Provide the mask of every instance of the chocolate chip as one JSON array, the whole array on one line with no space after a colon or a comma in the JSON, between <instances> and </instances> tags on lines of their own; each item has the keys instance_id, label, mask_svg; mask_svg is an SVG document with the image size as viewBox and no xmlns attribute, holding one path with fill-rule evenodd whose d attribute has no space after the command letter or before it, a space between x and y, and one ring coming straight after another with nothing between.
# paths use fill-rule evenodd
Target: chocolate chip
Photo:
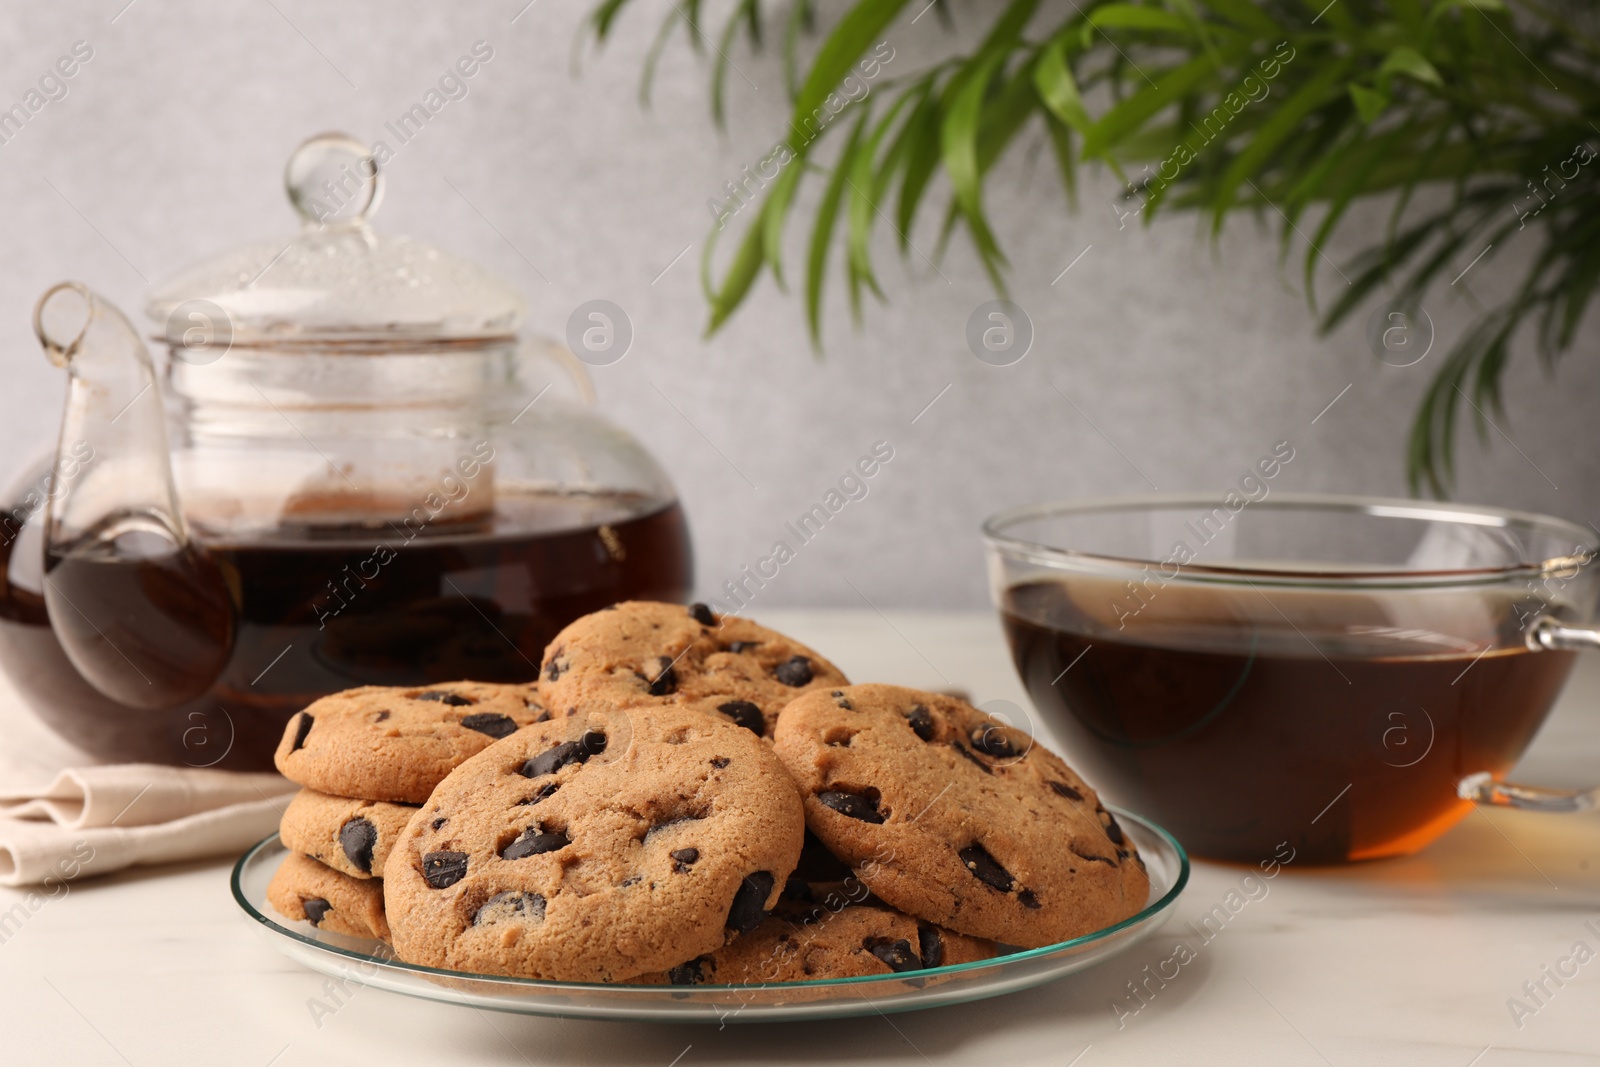
<instances>
[{"instance_id":1,"label":"chocolate chip","mask_svg":"<svg viewBox=\"0 0 1600 1067\"><path fill-rule=\"evenodd\" d=\"M877 800L866 795L841 791L827 791L817 794L817 799L825 806L848 817L869 823L880 824L884 821L883 816L879 813Z\"/></svg>"},{"instance_id":2,"label":"chocolate chip","mask_svg":"<svg viewBox=\"0 0 1600 1067\"><path fill-rule=\"evenodd\" d=\"M746 876L736 892L729 909L726 926L738 933L747 933L761 923L768 913L764 905L775 883L773 874L766 871L759 871Z\"/></svg>"},{"instance_id":3,"label":"chocolate chip","mask_svg":"<svg viewBox=\"0 0 1600 1067\"><path fill-rule=\"evenodd\" d=\"M987 885L1001 892L1010 892L1016 880L979 844L974 844L960 850L958 854L963 863L974 876Z\"/></svg>"},{"instance_id":4,"label":"chocolate chip","mask_svg":"<svg viewBox=\"0 0 1600 1067\"><path fill-rule=\"evenodd\" d=\"M710 956L701 956L682 964L673 967L668 970L669 983L673 985L693 985L705 983L705 978L704 966L712 961Z\"/></svg>"},{"instance_id":5,"label":"chocolate chip","mask_svg":"<svg viewBox=\"0 0 1600 1067\"><path fill-rule=\"evenodd\" d=\"M292 746L291 752L300 750L314 724L314 716L301 711Z\"/></svg>"},{"instance_id":6,"label":"chocolate chip","mask_svg":"<svg viewBox=\"0 0 1600 1067\"><path fill-rule=\"evenodd\" d=\"M351 863L363 873L371 873L374 847L377 839L377 831L375 825L366 818L358 816L345 822L340 829L338 836L342 850Z\"/></svg>"},{"instance_id":7,"label":"chocolate chip","mask_svg":"<svg viewBox=\"0 0 1600 1067\"><path fill-rule=\"evenodd\" d=\"M839 690L835 690L830 694L836 703L842 710L853 711L854 707L853 703Z\"/></svg>"},{"instance_id":8,"label":"chocolate chip","mask_svg":"<svg viewBox=\"0 0 1600 1067\"><path fill-rule=\"evenodd\" d=\"M546 664L545 673L545 680L553 682L558 680L561 675L568 668L563 666L556 658L552 657Z\"/></svg>"},{"instance_id":9,"label":"chocolate chip","mask_svg":"<svg viewBox=\"0 0 1600 1067\"><path fill-rule=\"evenodd\" d=\"M753 703L748 701L737 700L721 704L717 710L729 717L734 723L759 735L764 734L766 722L761 709Z\"/></svg>"},{"instance_id":10,"label":"chocolate chip","mask_svg":"<svg viewBox=\"0 0 1600 1067\"><path fill-rule=\"evenodd\" d=\"M1059 795L1071 800L1081 802L1084 798L1082 794L1075 788L1065 783L1048 780L1046 785Z\"/></svg>"},{"instance_id":11,"label":"chocolate chip","mask_svg":"<svg viewBox=\"0 0 1600 1067\"><path fill-rule=\"evenodd\" d=\"M943 941L937 927L926 923L918 923L918 937L921 960L924 968L933 968L941 966L943 962Z\"/></svg>"},{"instance_id":12,"label":"chocolate chip","mask_svg":"<svg viewBox=\"0 0 1600 1067\"><path fill-rule=\"evenodd\" d=\"M461 880L467 872L469 856L465 853L449 851L426 853L422 858L423 862L423 875L428 884L435 889L446 888Z\"/></svg>"},{"instance_id":13,"label":"chocolate chip","mask_svg":"<svg viewBox=\"0 0 1600 1067\"><path fill-rule=\"evenodd\" d=\"M811 662L807 657L796 655L778 665L773 672L780 683L792 687L800 687L810 683L814 676Z\"/></svg>"},{"instance_id":14,"label":"chocolate chip","mask_svg":"<svg viewBox=\"0 0 1600 1067\"><path fill-rule=\"evenodd\" d=\"M908 715L908 723L915 734L924 741L932 741L936 734L936 725L928 708L922 705L916 705Z\"/></svg>"},{"instance_id":15,"label":"chocolate chip","mask_svg":"<svg viewBox=\"0 0 1600 1067\"><path fill-rule=\"evenodd\" d=\"M1076 844L1069 845L1069 850L1074 854L1083 859L1090 861L1103 863L1113 867L1117 866L1116 861L1108 857L1103 856L1090 852L1085 852L1079 849Z\"/></svg>"},{"instance_id":16,"label":"chocolate chip","mask_svg":"<svg viewBox=\"0 0 1600 1067\"><path fill-rule=\"evenodd\" d=\"M375 722L383 722L390 718L391 712L387 710L381 710L376 714Z\"/></svg>"},{"instance_id":17,"label":"chocolate chip","mask_svg":"<svg viewBox=\"0 0 1600 1067\"><path fill-rule=\"evenodd\" d=\"M921 969L922 964L912 949L908 940L902 939L891 941L887 938L879 937L869 937L863 940L863 948L896 972L903 972Z\"/></svg>"},{"instance_id":18,"label":"chocolate chip","mask_svg":"<svg viewBox=\"0 0 1600 1067\"><path fill-rule=\"evenodd\" d=\"M460 720L460 725L496 739L507 737L518 729L516 722L507 715L492 713L479 713L466 716Z\"/></svg>"},{"instance_id":19,"label":"chocolate chip","mask_svg":"<svg viewBox=\"0 0 1600 1067\"><path fill-rule=\"evenodd\" d=\"M717 769L722 769L729 765L730 760L725 757L713 757L710 761L711 765Z\"/></svg>"},{"instance_id":20,"label":"chocolate chip","mask_svg":"<svg viewBox=\"0 0 1600 1067\"><path fill-rule=\"evenodd\" d=\"M992 757L1005 758L1017 755L1018 751L1012 742L998 725L986 724L974 729L970 735L970 741L974 748Z\"/></svg>"},{"instance_id":21,"label":"chocolate chip","mask_svg":"<svg viewBox=\"0 0 1600 1067\"><path fill-rule=\"evenodd\" d=\"M500 851L500 857L505 860L512 861L559 850L569 845L571 840L564 834L557 832L544 832L540 827L534 826L527 829L517 838Z\"/></svg>"},{"instance_id":22,"label":"chocolate chip","mask_svg":"<svg viewBox=\"0 0 1600 1067\"><path fill-rule=\"evenodd\" d=\"M442 691L428 691L415 695L413 699L423 701L438 702L450 706L469 706L478 702L474 699L463 695Z\"/></svg>"},{"instance_id":23,"label":"chocolate chip","mask_svg":"<svg viewBox=\"0 0 1600 1067\"><path fill-rule=\"evenodd\" d=\"M979 768L986 774L993 775L992 769L958 741L953 741L950 746L963 757Z\"/></svg>"},{"instance_id":24,"label":"chocolate chip","mask_svg":"<svg viewBox=\"0 0 1600 1067\"><path fill-rule=\"evenodd\" d=\"M665 657L659 657L660 671L654 679L649 680L648 692L653 696L665 696L674 693L677 687L678 681L674 668L672 659Z\"/></svg>"},{"instance_id":25,"label":"chocolate chip","mask_svg":"<svg viewBox=\"0 0 1600 1067\"><path fill-rule=\"evenodd\" d=\"M541 786L533 795L518 802L518 806L527 806L536 805L555 793L560 787L560 783L554 782Z\"/></svg>"},{"instance_id":26,"label":"chocolate chip","mask_svg":"<svg viewBox=\"0 0 1600 1067\"><path fill-rule=\"evenodd\" d=\"M1111 842L1119 846L1125 844L1125 837L1119 825L1111 814L1103 809L1098 812L1107 820L1105 830L1106 835Z\"/></svg>"},{"instance_id":27,"label":"chocolate chip","mask_svg":"<svg viewBox=\"0 0 1600 1067\"><path fill-rule=\"evenodd\" d=\"M546 901L543 896L535 892L505 891L491 897L473 914L473 925L488 925L509 920L542 921L545 915Z\"/></svg>"},{"instance_id":28,"label":"chocolate chip","mask_svg":"<svg viewBox=\"0 0 1600 1067\"><path fill-rule=\"evenodd\" d=\"M447 820L447 817L440 817L433 820L431 824L431 828L436 831L446 824Z\"/></svg>"},{"instance_id":29,"label":"chocolate chip","mask_svg":"<svg viewBox=\"0 0 1600 1067\"><path fill-rule=\"evenodd\" d=\"M313 926L317 926L333 908L327 900L319 898L303 899L302 906L308 920Z\"/></svg>"},{"instance_id":30,"label":"chocolate chip","mask_svg":"<svg viewBox=\"0 0 1600 1067\"><path fill-rule=\"evenodd\" d=\"M1023 906L1031 910L1038 910L1042 907L1032 890L1024 889L1018 895L1018 902Z\"/></svg>"},{"instance_id":31,"label":"chocolate chip","mask_svg":"<svg viewBox=\"0 0 1600 1067\"><path fill-rule=\"evenodd\" d=\"M669 853L674 862L673 869L675 873L687 873L692 865L699 859L699 851L695 848L686 848L673 851Z\"/></svg>"},{"instance_id":32,"label":"chocolate chip","mask_svg":"<svg viewBox=\"0 0 1600 1067\"><path fill-rule=\"evenodd\" d=\"M727 650L732 653L739 654L753 649L759 646L760 642L756 641L733 641L727 646Z\"/></svg>"},{"instance_id":33,"label":"chocolate chip","mask_svg":"<svg viewBox=\"0 0 1600 1067\"><path fill-rule=\"evenodd\" d=\"M534 778L553 773L562 767L575 762L583 762L585 757L580 743L571 741L561 743L541 754L526 761L519 771L525 777Z\"/></svg>"},{"instance_id":34,"label":"chocolate chip","mask_svg":"<svg viewBox=\"0 0 1600 1067\"><path fill-rule=\"evenodd\" d=\"M705 626L717 626L717 619L709 607L703 603L696 602L689 606L689 614L698 622Z\"/></svg>"},{"instance_id":35,"label":"chocolate chip","mask_svg":"<svg viewBox=\"0 0 1600 1067\"><path fill-rule=\"evenodd\" d=\"M580 741L562 742L544 753L525 762L520 770L522 776L534 778L550 774L571 763L583 763L606 748L606 737L602 731L588 731Z\"/></svg>"}]
</instances>

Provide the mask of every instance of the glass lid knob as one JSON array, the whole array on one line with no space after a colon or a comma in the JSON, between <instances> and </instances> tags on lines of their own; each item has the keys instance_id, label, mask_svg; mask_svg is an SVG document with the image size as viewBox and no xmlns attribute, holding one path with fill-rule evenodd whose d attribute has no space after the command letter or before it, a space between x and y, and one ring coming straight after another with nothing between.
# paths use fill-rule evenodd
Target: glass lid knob
<instances>
[{"instance_id":1,"label":"glass lid knob","mask_svg":"<svg viewBox=\"0 0 1600 1067\"><path fill-rule=\"evenodd\" d=\"M352 227L361 225L374 213L382 197L383 181L371 148L348 134L331 132L317 135L306 140L293 152L285 168L284 182L290 201L308 226Z\"/></svg>"},{"instance_id":2,"label":"glass lid knob","mask_svg":"<svg viewBox=\"0 0 1600 1067\"><path fill-rule=\"evenodd\" d=\"M303 223L292 237L252 243L207 260L165 282L152 293L147 309L170 345L183 345L193 324L185 310L192 301L205 300L222 312L234 346L278 346L290 343L352 342L423 343L509 339L517 335L528 309L516 288L481 265L406 235L380 234L371 223L387 180L370 145L346 133L326 132L305 140L292 153L283 172L284 189Z\"/></svg>"}]
</instances>

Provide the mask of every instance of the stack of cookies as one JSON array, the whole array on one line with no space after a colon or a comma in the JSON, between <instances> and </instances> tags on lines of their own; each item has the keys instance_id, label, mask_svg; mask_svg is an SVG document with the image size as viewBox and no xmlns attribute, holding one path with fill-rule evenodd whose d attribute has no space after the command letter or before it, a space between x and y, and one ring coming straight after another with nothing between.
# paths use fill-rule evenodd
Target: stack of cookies
<instances>
[{"instance_id":1,"label":"stack of cookies","mask_svg":"<svg viewBox=\"0 0 1600 1067\"><path fill-rule=\"evenodd\" d=\"M291 852L268 885L268 899L282 914L349 936L389 940L381 875L390 850L418 808L452 769L495 742L548 715L530 685L498 685L466 681L421 688L365 687L338 693L317 701L291 719L274 758L280 772L304 788L289 803L280 824L280 838Z\"/></svg>"},{"instance_id":2,"label":"stack of cookies","mask_svg":"<svg viewBox=\"0 0 1600 1067\"><path fill-rule=\"evenodd\" d=\"M583 617L558 635L545 654L537 687L445 685L427 691L368 688L328 697L291 721L277 759L280 770L307 788L284 819L283 842L295 852L274 882L273 904L286 915L365 936L388 936L401 959L443 969L564 981L739 985L905 972L994 957L1001 945L1040 947L1098 930L1139 912L1150 889L1143 861L1094 793L1066 764L1022 734L953 697L884 685L853 685L818 653L744 618L714 615L707 607L634 602ZM508 720L485 731L486 713ZM473 700L457 708L444 695Z\"/></svg>"}]
</instances>

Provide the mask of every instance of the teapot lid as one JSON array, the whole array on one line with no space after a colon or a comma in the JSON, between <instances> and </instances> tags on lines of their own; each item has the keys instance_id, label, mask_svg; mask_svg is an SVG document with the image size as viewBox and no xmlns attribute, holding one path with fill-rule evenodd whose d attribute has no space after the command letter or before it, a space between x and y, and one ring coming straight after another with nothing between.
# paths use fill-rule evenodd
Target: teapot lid
<instances>
[{"instance_id":1,"label":"teapot lid","mask_svg":"<svg viewBox=\"0 0 1600 1067\"><path fill-rule=\"evenodd\" d=\"M242 247L195 266L157 287L147 305L147 314L161 326L164 341L184 346L198 323L208 330L206 344L216 343L216 330L226 330L228 344L283 345L338 342L413 343L483 340L515 336L528 310L516 288L481 266L409 237L376 235L368 221L382 198L382 176L371 148L349 135L328 132L308 139L292 154L285 171L285 188L304 225L295 237Z\"/></svg>"}]
</instances>

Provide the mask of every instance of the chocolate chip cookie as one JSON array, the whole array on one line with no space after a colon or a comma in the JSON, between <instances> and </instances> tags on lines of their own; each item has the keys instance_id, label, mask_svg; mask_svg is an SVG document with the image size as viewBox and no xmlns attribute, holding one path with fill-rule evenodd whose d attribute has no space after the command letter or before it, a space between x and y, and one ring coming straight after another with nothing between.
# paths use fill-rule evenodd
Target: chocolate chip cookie
<instances>
[{"instance_id":1,"label":"chocolate chip cookie","mask_svg":"<svg viewBox=\"0 0 1600 1067\"><path fill-rule=\"evenodd\" d=\"M290 802L280 822L280 837L287 848L310 857L344 874L361 879L379 877L390 850L414 812L416 806L344 798L302 789Z\"/></svg>"},{"instance_id":2,"label":"chocolate chip cookie","mask_svg":"<svg viewBox=\"0 0 1600 1067\"><path fill-rule=\"evenodd\" d=\"M1040 947L1092 932L1136 914L1146 903L1150 882L1135 847L1094 793L1061 759L1026 736L960 700L907 688L870 684L811 692L787 706L778 723L774 747L804 797L808 828L880 898L906 913L966 934L1026 947Z\"/></svg>"},{"instance_id":3,"label":"chocolate chip cookie","mask_svg":"<svg viewBox=\"0 0 1600 1067\"><path fill-rule=\"evenodd\" d=\"M330 795L415 804L425 802L435 785L464 760L521 727L550 718L533 685L496 684L462 681L423 687L361 687L323 697L290 719L275 755L277 769L296 784Z\"/></svg>"},{"instance_id":4,"label":"chocolate chip cookie","mask_svg":"<svg viewBox=\"0 0 1600 1067\"><path fill-rule=\"evenodd\" d=\"M590 699L622 706L683 707L709 712L769 739L781 707L804 692L848 684L843 673L816 652L780 634L739 616L714 614L707 606L635 601L580 618L558 634L547 648L542 666L541 693L548 706L559 710Z\"/></svg>"},{"instance_id":5,"label":"chocolate chip cookie","mask_svg":"<svg viewBox=\"0 0 1600 1067\"><path fill-rule=\"evenodd\" d=\"M353 878L299 853L288 853L267 886L267 899L277 911L291 919L307 921L318 928L361 938L388 940L390 932L386 921L381 881Z\"/></svg>"},{"instance_id":6,"label":"chocolate chip cookie","mask_svg":"<svg viewBox=\"0 0 1600 1067\"><path fill-rule=\"evenodd\" d=\"M810 912L774 914L749 935L713 953L696 958L662 972L635 978L633 984L718 985L751 985L902 973L993 958L997 952L994 944L922 922L884 905L848 904L835 907L820 906Z\"/></svg>"},{"instance_id":7,"label":"chocolate chip cookie","mask_svg":"<svg viewBox=\"0 0 1600 1067\"><path fill-rule=\"evenodd\" d=\"M801 850L805 821L799 796L771 748L750 731L689 708L626 708L590 703L497 742L450 773L410 822L384 866L384 890L397 953L409 962L463 971L568 981L617 981L713 952L733 937L755 929L775 905Z\"/></svg>"}]
</instances>

